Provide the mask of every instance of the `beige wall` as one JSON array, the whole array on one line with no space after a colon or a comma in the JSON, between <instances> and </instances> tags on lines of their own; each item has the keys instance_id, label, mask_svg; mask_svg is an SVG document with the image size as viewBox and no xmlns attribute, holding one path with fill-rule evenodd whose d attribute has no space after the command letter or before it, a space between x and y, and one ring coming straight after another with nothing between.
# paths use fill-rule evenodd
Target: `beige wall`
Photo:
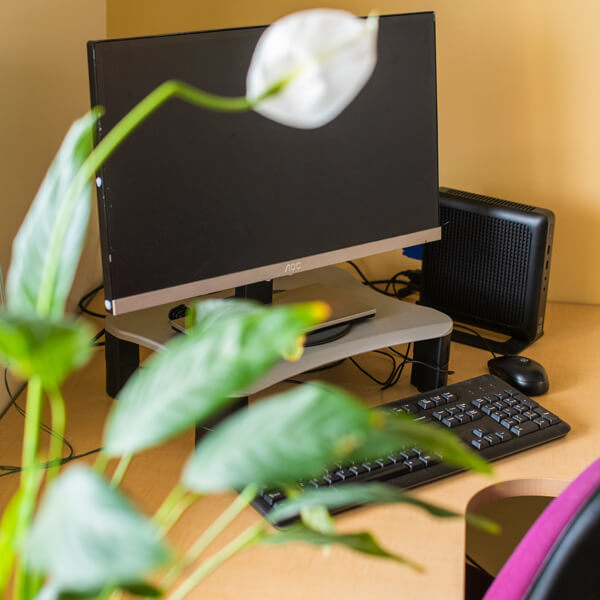
<instances>
[{"instance_id":1,"label":"beige wall","mask_svg":"<svg viewBox=\"0 0 600 600\"><path fill-rule=\"evenodd\" d=\"M1 184L0 223L0 263L5 274L9 263L12 240L63 137L72 121L89 109L89 99L85 42L89 39L106 37L105 0L0 0L0 77L2 92L0 96L0 180ZM92 226L83 266L80 270L74 292L74 297L99 282L101 278L98 256L97 227ZM0 385L0 409L3 405L4 391Z\"/></svg>"},{"instance_id":2,"label":"beige wall","mask_svg":"<svg viewBox=\"0 0 600 600\"><path fill-rule=\"evenodd\" d=\"M598 137L600 130L600 37L596 34L600 15L599 0L478 0L384 1L357 0L314 2L307 0L221 0L214 2L195 0L107 0L107 33L111 37L267 23L293 10L323 5L346 8L362 15L375 6L383 13L406 12L431 9L437 12L440 184L553 209L557 217L557 231L550 285L550 299L600 304L600 278L596 273L600 252L600 157ZM362 261L371 275L390 275L402 261L398 253Z\"/></svg>"}]
</instances>

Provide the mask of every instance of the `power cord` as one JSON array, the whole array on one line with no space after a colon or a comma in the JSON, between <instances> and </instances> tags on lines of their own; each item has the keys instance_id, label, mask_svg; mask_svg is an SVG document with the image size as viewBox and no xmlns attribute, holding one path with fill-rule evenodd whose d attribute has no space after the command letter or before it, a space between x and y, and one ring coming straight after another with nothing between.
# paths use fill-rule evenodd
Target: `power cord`
<instances>
[{"instance_id":1,"label":"power cord","mask_svg":"<svg viewBox=\"0 0 600 600\"><path fill-rule=\"evenodd\" d=\"M402 299L421 290L421 270L406 270L398 272L388 279L370 280L366 277L360 268L351 260L346 262L355 270L362 280L363 284L380 293L387 296ZM385 285L384 289L379 288L378 285ZM404 280L399 279L403 276ZM398 288L399 284L403 287Z\"/></svg>"},{"instance_id":2,"label":"power cord","mask_svg":"<svg viewBox=\"0 0 600 600\"><path fill-rule=\"evenodd\" d=\"M106 315L99 313L95 312L88 309L89 304L91 303L95 296L104 286L101 284L90 291L83 296L78 302L78 306L80 313L85 314L98 318L104 319Z\"/></svg>"}]
</instances>

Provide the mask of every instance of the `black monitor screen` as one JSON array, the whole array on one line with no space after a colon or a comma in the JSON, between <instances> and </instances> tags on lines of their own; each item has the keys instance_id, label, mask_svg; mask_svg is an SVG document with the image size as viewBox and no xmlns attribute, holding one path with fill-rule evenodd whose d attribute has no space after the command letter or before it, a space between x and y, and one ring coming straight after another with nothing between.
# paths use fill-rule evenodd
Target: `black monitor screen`
<instances>
[{"instance_id":1,"label":"black monitor screen","mask_svg":"<svg viewBox=\"0 0 600 600\"><path fill-rule=\"evenodd\" d=\"M331 123L314 130L291 129L254 113L224 114L203 110L176 99L167 102L126 139L102 169L99 201L106 298L118 299L285 262L439 227L435 47L434 14L421 13L380 18L377 64L372 77L353 103ZM210 92L230 96L244 95L246 74L253 51L263 27L237 29L90 42L89 47L92 102L106 107L98 131L100 138L146 94L169 78L183 80Z\"/></svg>"}]
</instances>

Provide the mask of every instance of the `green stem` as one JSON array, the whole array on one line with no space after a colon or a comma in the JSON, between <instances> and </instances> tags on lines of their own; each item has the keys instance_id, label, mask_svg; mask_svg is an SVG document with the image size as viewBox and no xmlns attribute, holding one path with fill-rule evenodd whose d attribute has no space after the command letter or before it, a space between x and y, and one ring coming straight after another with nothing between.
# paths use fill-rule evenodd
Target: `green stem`
<instances>
[{"instance_id":1,"label":"green stem","mask_svg":"<svg viewBox=\"0 0 600 600\"><path fill-rule=\"evenodd\" d=\"M51 466L56 461L56 466L52 466L48 469L47 482L48 484L59 474L61 463L61 458L66 419L64 399L59 389L56 388L49 391L49 396L52 419L52 426L54 433L50 440L48 459Z\"/></svg>"},{"instance_id":2,"label":"green stem","mask_svg":"<svg viewBox=\"0 0 600 600\"><path fill-rule=\"evenodd\" d=\"M249 484L234 501L212 524L186 553L182 561L172 567L166 576L163 584L165 589L170 588L177 579L184 568L199 557L204 551L214 540L252 501L256 496L258 488L255 484Z\"/></svg>"},{"instance_id":3,"label":"green stem","mask_svg":"<svg viewBox=\"0 0 600 600\"><path fill-rule=\"evenodd\" d=\"M228 98L207 93L183 82L171 80L163 83L141 101L115 125L102 141L94 149L80 167L67 191L65 202L61 203L46 256L36 309L39 316L47 316L50 311L54 288L63 242L79 197L92 177L126 137L150 114L172 97L177 97L197 106L215 111L230 112L240 112L250 110L259 100L278 91L274 86L262 98L252 101L244 97Z\"/></svg>"},{"instance_id":4,"label":"green stem","mask_svg":"<svg viewBox=\"0 0 600 600\"><path fill-rule=\"evenodd\" d=\"M22 456L22 466L20 487L22 494L17 521L15 535L15 546L20 546L28 530L33 515L37 494L42 477L39 471L35 467L38 444L39 425L41 413L42 397L42 387L40 377L32 376L28 382L25 426ZM24 567L26 561L25 553L23 550L15 570L14 581L14 594L15 600L25 600L27 596L27 579Z\"/></svg>"},{"instance_id":5,"label":"green stem","mask_svg":"<svg viewBox=\"0 0 600 600\"><path fill-rule=\"evenodd\" d=\"M180 501L184 498L187 493L186 490L179 482L171 491L156 512L153 518L158 525L162 525L167 521L168 516Z\"/></svg>"},{"instance_id":6,"label":"green stem","mask_svg":"<svg viewBox=\"0 0 600 600\"><path fill-rule=\"evenodd\" d=\"M169 600L182 600L207 576L214 571L217 567L240 551L250 546L258 541L262 536L267 526L266 521L262 521L247 529L230 543L200 566L181 584L169 598Z\"/></svg>"},{"instance_id":7,"label":"green stem","mask_svg":"<svg viewBox=\"0 0 600 600\"><path fill-rule=\"evenodd\" d=\"M109 461L109 457L105 453L101 451L98 455L94 463L93 467L99 474L103 474Z\"/></svg>"},{"instance_id":8,"label":"green stem","mask_svg":"<svg viewBox=\"0 0 600 600\"><path fill-rule=\"evenodd\" d=\"M131 455L124 455L120 460L111 480L111 487L116 488L120 484L125 473L131 461L132 457Z\"/></svg>"},{"instance_id":9,"label":"green stem","mask_svg":"<svg viewBox=\"0 0 600 600\"><path fill-rule=\"evenodd\" d=\"M160 529L162 534L166 535L187 509L199 499L199 496L195 494L187 494L171 511L164 521Z\"/></svg>"}]
</instances>

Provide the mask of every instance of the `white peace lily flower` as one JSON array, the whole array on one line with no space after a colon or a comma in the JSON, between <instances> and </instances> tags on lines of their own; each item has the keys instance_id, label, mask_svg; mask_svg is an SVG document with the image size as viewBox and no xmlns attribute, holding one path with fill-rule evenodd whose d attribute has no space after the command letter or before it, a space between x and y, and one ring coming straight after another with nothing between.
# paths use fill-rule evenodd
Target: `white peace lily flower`
<instances>
[{"instance_id":1,"label":"white peace lily flower","mask_svg":"<svg viewBox=\"0 0 600 600\"><path fill-rule=\"evenodd\" d=\"M257 100L275 86L285 83L280 91L257 102L254 110L269 118L285 125L307 129L319 127L334 119L356 96L371 76L376 63L377 17L359 18L345 11L330 9L316 9L298 12L282 18L267 28L259 40L253 55L247 77L247 98L252 101Z\"/></svg>"}]
</instances>

